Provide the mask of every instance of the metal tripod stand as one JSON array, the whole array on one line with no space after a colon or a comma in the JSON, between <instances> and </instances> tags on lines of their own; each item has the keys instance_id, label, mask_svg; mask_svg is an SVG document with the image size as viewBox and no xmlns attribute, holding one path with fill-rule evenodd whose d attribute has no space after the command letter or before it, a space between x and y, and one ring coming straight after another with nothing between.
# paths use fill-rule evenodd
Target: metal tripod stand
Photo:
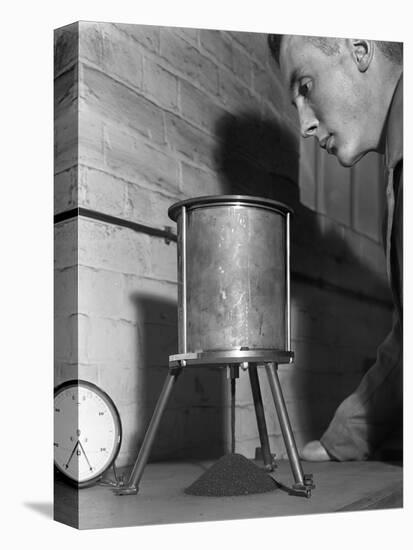
<instances>
[{"instance_id":1,"label":"metal tripod stand","mask_svg":"<svg viewBox=\"0 0 413 550\"><path fill-rule=\"evenodd\" d=\"M313 486L312 474L304 474L301 465L280 384L278 376L278 365L292 362L293 352L266 350L237 350L235 351L203 352L182 354L170 356L169 361L169 370L137 458L135 462L126 484L117 490L117 495L129 495L138 493L140 481L147 463L157 430L170 395L178 378L185 368L192 366L198 367L216 365L229 368L232 388L235 388L235 380L238 376L239 368L248 369L256 416L262 452L265 468L271 472L274 468L274 460L271 453L257 369L257 365L264 365L274 402L289 460L294 480L294 484L288 490L292 494L310 497Z\"/></svg>"}]
</instances>

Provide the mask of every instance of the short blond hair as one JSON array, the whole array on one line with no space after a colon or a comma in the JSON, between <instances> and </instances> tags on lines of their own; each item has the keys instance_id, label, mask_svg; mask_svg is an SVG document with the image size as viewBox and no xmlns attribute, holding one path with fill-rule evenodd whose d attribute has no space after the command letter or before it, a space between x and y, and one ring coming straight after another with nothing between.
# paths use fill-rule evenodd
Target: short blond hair
<instances>
[{"instance_id":1,"label":"short blond hair","mask_svg":"<svg viewBox=\"0 0 413 550\"><path fill-rule=\"evenodd\" d=\"M403 42L375 41L376 45L383 54L386 57L394 63L400 65L403 63ZM320 49L327 55L334 55L340 52L340 45L337 38L310 36L305 36L306 39ZM268 34L268 42L272 55L279 65L280 57L281 43L285 35L279 34Z\"/></svg>"}]
</instances>

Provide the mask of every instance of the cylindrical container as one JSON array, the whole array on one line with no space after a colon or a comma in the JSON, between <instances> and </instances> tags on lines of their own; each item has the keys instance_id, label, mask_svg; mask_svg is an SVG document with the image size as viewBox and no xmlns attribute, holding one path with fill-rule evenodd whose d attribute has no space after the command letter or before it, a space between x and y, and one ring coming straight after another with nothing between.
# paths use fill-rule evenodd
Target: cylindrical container
<instances>
[{"instance_id":1,"label":"cylindrical container","mask_svg":"<svg viewBox=\"0 0 413 550\"><path fill-rule=\"evenodd\" d=\"M223 350L258 349L290 350L289 226L290 208L273 200L250 196L232 195L221 195L195 198L179 202L170 207L168 213L171 219L177 222L178 236L178 317L179 353L202 352Z\"/></svg>"}]
</instances>

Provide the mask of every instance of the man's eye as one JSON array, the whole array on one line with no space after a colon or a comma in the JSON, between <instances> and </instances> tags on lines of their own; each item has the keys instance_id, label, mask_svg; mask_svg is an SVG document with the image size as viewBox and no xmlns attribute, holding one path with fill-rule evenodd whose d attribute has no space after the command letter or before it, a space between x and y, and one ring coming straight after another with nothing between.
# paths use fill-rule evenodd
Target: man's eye
<instances>
[{"instance_id":1,"label":"man's eye","mask_svg":"<svg viewBox=\"0 0 413 550\"><path fill-rule=\"evenodd\" d=\"M311 80L304 80L300 82L298 90L300 96L306 97L309 93L312 85Z\"/></svg>"}]
</instances>

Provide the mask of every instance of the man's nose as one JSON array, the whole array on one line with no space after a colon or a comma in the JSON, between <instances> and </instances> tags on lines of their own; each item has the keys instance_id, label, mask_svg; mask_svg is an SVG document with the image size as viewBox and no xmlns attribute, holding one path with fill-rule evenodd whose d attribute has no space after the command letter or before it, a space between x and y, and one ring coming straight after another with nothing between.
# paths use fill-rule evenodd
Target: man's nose
<instances>
[{"instance_id":1,"label":"man's nose","mask_svg":"<svg viewBox=\"0 0 413 550\"><path fill-rule=\"evenodd\" d=\"M312 110L307 108L308 109L302 109L299 111L300 129L302 137L306 138L315 135L318 128L318 121L314 114Z\"/></svg>"}]
</instances>

